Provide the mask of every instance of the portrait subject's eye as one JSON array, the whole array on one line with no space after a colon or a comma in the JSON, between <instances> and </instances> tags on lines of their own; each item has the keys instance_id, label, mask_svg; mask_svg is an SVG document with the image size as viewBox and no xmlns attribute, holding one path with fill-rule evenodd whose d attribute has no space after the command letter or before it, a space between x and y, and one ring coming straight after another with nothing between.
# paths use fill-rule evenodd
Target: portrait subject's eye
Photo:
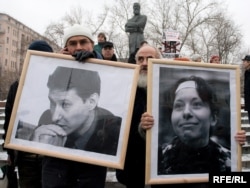
<instances>
[{"instance_id":1,"label":"portrait subject's eye","mask_svg":"<svg viewBox=\"0 0 250 188\"><path fill-rule=\"evenodd\" d=\"M67 109L71 107L72 104L70 102L64 101L62 103L62 107L63 109Z\"/></svg>"},{"instance_id":2,"label":"portrait subject's eye","mask_svg":"<svg viewBox=\"0 0 250 188\"><path fill-rule=\"evenodd\" d=\"M204 106L204 102L200 101L193 101L192 103L192 107L195 109L199 109L203 107Z\"/></svg>"},{"instance_id":3,"label":"portrait subject's eye","mask_svg":"<svg viewBox=\"0 0 250 188\"><path fill-rule=\"evenodd\" d=\"M176 102L175 102L173 106L173 110L180 111L184 109L184 105L186 105L182 102L178 102L180 101Z\"/></svg>"}]
</instances>

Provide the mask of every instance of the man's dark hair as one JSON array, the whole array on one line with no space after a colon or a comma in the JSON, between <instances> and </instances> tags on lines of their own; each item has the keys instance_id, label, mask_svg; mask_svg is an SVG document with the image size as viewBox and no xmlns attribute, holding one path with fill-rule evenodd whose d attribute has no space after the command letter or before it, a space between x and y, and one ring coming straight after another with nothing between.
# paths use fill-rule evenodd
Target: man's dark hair
<instances>
[{"instance_id":1,"label":"man's dark hair","mask_svg":"<svg viewBox=\"0 0 250 188\"><path fill-rule=\"evenodd\" d=\"M56 70L49 77L47 84L48 88L53 90L55 89L63 91L67 91L71 89L76 89L78 95L84 100L88 98L91 94L96 93L100 96L100 78L98 72L89 70L71 68L65 67L60 67L60 66L56 68Z\"/></svg>"}]
</instances>

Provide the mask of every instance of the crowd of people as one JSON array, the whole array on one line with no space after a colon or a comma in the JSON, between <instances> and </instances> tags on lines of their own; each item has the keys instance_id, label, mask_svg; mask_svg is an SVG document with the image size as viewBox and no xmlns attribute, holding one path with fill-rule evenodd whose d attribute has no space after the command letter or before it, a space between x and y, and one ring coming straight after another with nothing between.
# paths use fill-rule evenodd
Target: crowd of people
<instances>
[{"instance_id":1,"label":"crowd of people","mask_svg":"<svg viewBox=\"0 0 250 188\"><path fill-rule=\"evenodd\" d=\"M39 121L39 125L32 135L32 140L57 145L62 145L72 148L78 148L89 151L96 150L103 152L103 148L108 148L109 154L116 155L118 138L108 134L118 132L121 119L105 109L96 106L100 90L100 83L98 72L85 72L68 68L58 67L49 78L47 85L49 89L50 108L43 113ZM168 95L174 100L167 101L170 110L172 126L176 136L169 145L163 145L159 150L159 174L189 173L191 168L195 173L204 172L223 172L230 171L228 164L230 160L230 151L210 139L210 128L215 125L217 121L216 114L218 109L213 102L214 92L203 78L193 76L179 80ZM129 188L145 188L146 140L146 131L151 129L155 123L154 117L147 112L148 58L162 59L162 55L158 48L151 45L142 36L147 18L140 14L140 5L136 2L133 7L135 16L129 20L126 26L126 31L131 33L129 41L132 56L129 63L136 63L140 68L136 91L125 159L123 169L116 169L117 181ZM17 151L8 148L10 172L17 166L19 175L19 188L69 188L104 188L107 172L107 167L52 157ZM114 42L108 41L104 32L98 33L98 42L95 46L94 37L88 28L77 24L65 29L63 38L64 46L59 53L73 56L77 62L83 63L89 58L93 58L111 61L117 61ZM5 121L4 128L7 133L18 86L18 80L10 86L5 109ZM34 41L28 49L50 52L54 52L46 41ZM152 188L161 187L208 187L208 183L190 183L184 184L151 185ZM246 140L245 131L240 130L234 135L237 142L243 145ZM248 79L250 56L246 56L243 60L246 70L245 76L246 86L250 83ZM202 58L199 54L195 54L187 61L202 62ZM40 140L43 132L50 132L61 137L44 137ZM211 58L210 63L220 63L220 57L214 54ZM179 126L188 121L196 121L195 126ZM83 80L91 78L92 83L80 83L79 78L84 76ZM63 79L58 74L71 75L71 81ZM89 93L80 91L89 85L93 87ZM17 188L18 184L10 181L9 188ZM135 29L137 19L143 23L141 27ZM97 114L102 114L106 119L96 119ZM195 156L196 151L202 151L202 157ZM249 95L249 87L245 87L245 95ZM61 88L65 83L70 84L67 89ZM245 109L250 112L248 102ZM99 131L105 131L100 138ZM133 46L135 38L139 40ZM10 180L14 173L9 173ZM87 137L85 133L91 133ZM99 122L98 124L92 122Z\"/></svg>"}]
</instances>

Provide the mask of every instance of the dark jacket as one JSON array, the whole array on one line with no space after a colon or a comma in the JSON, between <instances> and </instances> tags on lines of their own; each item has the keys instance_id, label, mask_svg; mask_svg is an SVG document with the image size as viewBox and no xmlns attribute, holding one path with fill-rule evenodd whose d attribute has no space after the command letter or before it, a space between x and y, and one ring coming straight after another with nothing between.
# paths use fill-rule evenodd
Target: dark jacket
<instances>
[{"instance_id":1,"label":"dark jacket","mask_svg":"<svg viewBox=\"0 0 250 188\"><path fill-rule=\"evenodd\" d=\"M146 90L141 88L137 88L133 111L132 119L131 124L129 136L127 149L125 161L124 170L116 170L116 175L119 182L128 186L129 187L144 188L145 184L145 152L146 145L145 141L140 135L138 131L138 127L140 122L141 116L145 111L146 113L146 107L147 95Z\"/></svg>"},{"instance_id":2,"label":"dark jacket","mask_svg":"<svg viewBox=\"0 0 250 188\"><path fill-rule=\"evenodd\" d=\"M82 187L86 188L101 187L105 187L105 183L107 170L107 167L106 167L84 163L52 157L49 157L45 156L43 160L43 170L42 183L44 188L51 187ZM97 52L93 51L95 55L95 58L100 59L102 59L101 55Z\"/></svg>"},{"instance_id":3,"label":"dark jacket","mask_svg":"<svg viewBox=\"0 0 250 188\"><path fill-rule=\"evenodd\" d=\"M6 137L7 132L9 125L10 120L12 111L14 105L15 97L17 92L18 86L18 80L11 84L11 85L9 89L9 90L6 103L5 108L5 115L4 128L5 132L3 136L3 139L7 138ZM14 159L14 151L9 149L7 151L11 158L12 159Z\"/></svg>"},{"instance_id":4,"label":"dark jacket","mask_svg":"<svg viewBox=\"0 0 250 188\"><path fill-rule=\"evenodd\" d=\"M136 64L136 53L138 52L139 48L136 48L136 50L130 54L129 58L128 59L128 63L135 64Z\"/></svg>"},{"instance_id":5,"label":"dark jacket","mask_svg":"<svg viewBox=\"0 0 250 188\"><path fill-rule=\"evenodd\" d=\"M104 187L107 169L107 167L84 163L68 160L45 156L43 160L43 187L84 187L88 188L97 187ZM65 147L75 148L90 151L107 154L115 155L117 152L117 147L121 122L121 118L115 116L108 111L101 108L96 108L96 117L92 125L93 130L91 135L84 135L76 140L68 138ZM38 124L47 124L51 121L48 115L43 114ZM84 140L88 137L87 141ZM83 147L84 142L85 146Z\"/></svg>"},{"instance_id":6,"label":"dark jacket","mask_svg":"<svg viewBox=\"0 0 250 188\"><path fill-rule=\"evenodd\" d=\"M4 126L5 134L3 136L4 140L5 139L9 124L10 120L13 107L15 99L16 94L18 87L18 80L11 84L11 85L9 89L9 90L6 103L5 108L5 117Z\"/></svg>"},{"instance_id":7,"label":"dark jacket","mask_svg":"<svg viewBox=\"0 0 250 188\"><path fill-rule=\"evenodd\" d=\"M158 174L182 174L203 173L207 173L211 172L215 173L222 172L231 172L231 166L229 166L231 159L231 155L229 150L225 148L211 140L210 140L208 145L200 149L196 149L189 147L181 142L178 137L175 137L171 144L166 145L162 147L162 151L159 152Z\"/></svg>"},{"instance_id":8,"label":"dark jacket","mask_svg":"<svg viewBox=\"0 0 250 188\"><path fill-rule=\"evenodd\" d=\"M105 109L98 107L97 107L95 111L95 117L94 121L91 126L90 130L89 130L81 136L76 139L72 137L74 136L69 135L65 144L65 147L73 148L78 149L94 152L112 155L116 155L117 151L119 135L121 124L121 118L113 115L112 113ZM51 124L51 114L49 110L46 110L42 115L39 121L39 125L47 124Z\"/></svg>"},{"instance_id":9,"label":"dark jacket","mask_svg":"<svg viewBox=\"0 0 250 188\"><path fill-rule=\"evenodd\" d=\"M244 108L246 111L250 111L250 70L246 70L244 74L244 96L245 106Z\"/></svg>"},{"instance_id":10,"label":"dark jacket","mask_svg":"<svg viewBox=\"0 0 250 188\"><path fill-rule=\"evenodd\" d=\"M110 61L117 61L117 58L115 54L113 54L112 59L111 57ZM103 56L102 54L102 58L105 60Z\"/></svg>"}]
</instances>

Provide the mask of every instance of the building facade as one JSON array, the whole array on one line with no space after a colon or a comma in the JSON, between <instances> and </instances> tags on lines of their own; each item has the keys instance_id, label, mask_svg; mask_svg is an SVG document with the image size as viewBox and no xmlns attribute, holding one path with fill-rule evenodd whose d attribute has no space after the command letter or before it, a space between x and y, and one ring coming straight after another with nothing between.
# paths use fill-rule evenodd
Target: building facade
<instances>
[{"instance_id":1,"label":"building facade","mask_svg":"<svg viewBox=\"0 0 250 188\"><path fill-rule=\"evenodd\" d=\"M4 99L9 86L14 80L18 78L21 72L22 66L24 62L28 46L35 40L45 40L51 45L54 50L58 50L60 46L50 41L45 37L28 27L12 17L4 13L0 13L0 99Z\"/></svg>"}]
</instances>

